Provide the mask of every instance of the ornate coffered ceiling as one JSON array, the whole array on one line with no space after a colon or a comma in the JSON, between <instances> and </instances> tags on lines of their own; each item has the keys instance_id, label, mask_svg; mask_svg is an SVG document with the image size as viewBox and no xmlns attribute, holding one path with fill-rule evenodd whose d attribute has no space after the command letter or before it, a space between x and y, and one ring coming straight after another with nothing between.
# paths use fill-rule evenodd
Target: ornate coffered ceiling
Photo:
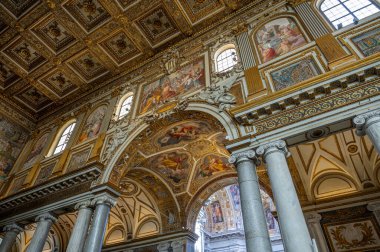
<instances>
[{"instance_id":1,"label":"ornate coffered ceiling","mask_svg":"<svg viewBox=\"0 0 380 252\"><path fill-rule=\"evenodd\" d=\"M242 0L194 0L190 1L180 0L52 0L37 1L33 0L18 1L13 0L0 1L0 81L1 99L8 104L16 103L19 107L13 108L35 121L47 111L55 111L95 90L108 84L107 81L117 76L123 76L136 66L176 43L206 29L212 29L213 23L256 1Z\"/></svg>"}]
</instances>

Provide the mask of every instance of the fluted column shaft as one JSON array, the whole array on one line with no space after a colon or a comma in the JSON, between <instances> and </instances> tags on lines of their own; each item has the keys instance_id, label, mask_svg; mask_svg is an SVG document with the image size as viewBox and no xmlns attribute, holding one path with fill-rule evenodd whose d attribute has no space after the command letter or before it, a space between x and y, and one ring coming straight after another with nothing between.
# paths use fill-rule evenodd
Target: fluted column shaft
<instances>
[{"instance_id":1,"label":"fluted column shaft","mask_svg":"<svg viewBox=\"0 0 380 252\"><path fill-rule=\"evenodd\" d=\"M256 172L256 165L257 159L254 151L250 150L245 152L234 154L229 159L230 163L234 163L236 167L238 175L238 179L240 190L240 194L242 210L243 222L245 234L246 246L248 252L260 251L261 252L271 252L272 250L265 216L262 203L257 173Z\"/></svg>"},{"instance_id":2,"label":"fluted column shaft","mask_svg":"<svg viewBox=\"0 0 380 252\"><path fill-rule=\"evenodd\" d=\"M290 153L286 150L286 145L284 141L276 141L259 147L257 150L257 154L261 155L266 163L269 177L278 215L280 228L285 250L288 252L313 252L313 246L300 204L298 198L287 163L286 158Z\"/></svg>"},{"instance_id":3,"label":"fluted column shaft","mask_svg":"<svg viewBox=\"0 0 380 252\"><path fill-rule=\"evenodd\" d=\"M45 214L43 214L37 217L35 221L37 222L37 227L34 233L31 241L27 249L27 252L40 252L42 251L49 233L49 231L53 223L57 220L55 216L49 213Z\"/></svg>"},{"instance_id":4,"label":"fluted column shaft","mask_svg":"<svg viewBox=\"0 0 380 252\"><path fill-rule=\"evenodd\" d=\"M109 216L110 210L116 203L115 199L108 195L102 195L94 199L92 203L95 207L95 209L90 229L88 236L86 240L85 246L83 251L88 252L100 252L102 248L103 241L108 220Z\"/></svg>"},{"instance_id":5,"label":"fluted column shaft","mask_svg":"<svg viewBox=\"0 0 380 252\"><path fill-rule=\"evenodd\" d=\"M0 251L5 252L10 252L18 234L23 231L23 228L20 226L16 224L12 224L4 227L3 231L6 232L4 236L0 245Z\"/></svg>"},{"instance_id":6,"label":"fluted column shaft","mask_svg":"<svg viewBox=\"0 0 380 252\"><path fill-rule=\"evenodd\" d=\"M84 201L86 202L81 202L76 205L75 208L78 212L77 219L70 238L66 252L73 252L82 251L84 246L87 235L90 222L93 211L91 207L91 202L89 201Z\"/></svg>"},{"instance_id":7,"label":"fluted column shaft","mask_svg":"<svg viewBox=\"0 0 380 252\"><path fill-rule=\"evenodd\" d=\"M362 136L367 135L371 141L375 148L378 153L380 154L380 110L377 110L366 113L365 113L354 118L353 121L356 126L356 133L360 136Z\"/></svg>"}]
</instances>

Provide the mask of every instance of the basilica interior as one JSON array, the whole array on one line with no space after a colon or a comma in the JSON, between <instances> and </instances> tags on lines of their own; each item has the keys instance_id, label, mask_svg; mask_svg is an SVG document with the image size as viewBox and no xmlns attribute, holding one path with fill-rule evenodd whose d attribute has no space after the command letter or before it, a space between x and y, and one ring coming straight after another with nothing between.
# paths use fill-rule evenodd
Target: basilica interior
<instances>
[{"instance_id":1,"label":"basilica interior","mask_svg":"<svg viewBox=\"0 0 380 252\"><path fill-rule=\"evenodd\" d=\"M6 0L0 0L0 252L243 252L380 252L380 0Z\"/></svg>"}]
</instances>

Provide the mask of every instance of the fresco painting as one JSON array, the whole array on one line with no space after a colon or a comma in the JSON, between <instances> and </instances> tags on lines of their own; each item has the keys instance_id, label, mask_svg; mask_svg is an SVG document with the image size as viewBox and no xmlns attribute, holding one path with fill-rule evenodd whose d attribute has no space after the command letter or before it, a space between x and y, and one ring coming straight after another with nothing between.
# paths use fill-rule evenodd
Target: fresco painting
<instances>
[{"instance_id":1,"label":"fresco painting","mask_svg":"<svg viewBox=\"0 0 380 252\"><path fill-rule=\"evenodd\" d=\"M187 142L192 141L198 139L201 134L207 134L211 132L211 127L208 123L200 121L192 121L194 122L189 122L178 124L179 125L172 126L165 131L164 135L160 135L157 139L157 142L160 147L163 147L177 144L183 142Z\"/></svg>"},{"instance_id":2,"label":"fresco painting","mask_svg":"<svg viewBox=\"0 0 380 252\"><path fill-rule=\"evenodd\" d=\"M40 137L36 142L33 147L33 148L30 153L24 164L23 168L26 168L32 166L41 155L42 152L45 146L48 139L49 133L46 133Z\"/></svg>"},{"instance_id":3,"label":"fresco painting","mask_svg":"<svg viewBox=\"0 0 380 252\"><path fill-rule=\"evenodd\" d=\"M380 27L375 29L367 32L357 36L352 39L353 42L356 46L361 52L366 57L374 54L380 52Z\"/></svg>"},{"instance_id":4,"label":"fresco painting","mask_svg":"<svg viewBox=\"0 0 380 252\"><path fill-rule=\"evenodd\" d=\"M309 79L321 73L321 71L312 57L309 57L294 63L278 70L276 70L270 73L273 83L275 90L280 90L291 86L301 82Z\"/></svg>"},{"instance_id":5,"label":"fresco painting","mask_svg":"<svg viewBox=\"0 0 380 252\"><path fill-rule=\"evenodd\" d=\"M6 178L11 170L21 151L27 141L28 135L26 131L22 128L12 123L6 119L0 115L0 187Z\"/></svg>"},{"instance_id":6,"label":"fresco painting","mask_svg":"<svg viewBox=\"0 0 380 252\"><path fill-rule=\"evenodd\" d=\"M199 167L198 172L196 178L206 178L211 176L217 173L226 171L231 170L233 169L233 165L229 163L227 158L226 157L222 157L215 155L207 155L202 161Z\"/></svg>"},{"instance_id":7,"label":"fresco painting","mask_svg":"<svg viewBox=\"0 0 380 252\"><path fill-rule=\"evenodd\" d=\"M167 179L173 183L178 184L186 180L188 176L190 169L191 165L189 163L190 159L188 155L185 153L177 151L165 153L159 155L152 158L149 163L149 167L150 167L156 170L161 174Z\"/></svg>"},{"instance_id":8,"label":"fresco painting","mask_svg":"<svg viewBox=\"0 0 380 252\"><path fill-rule=\"evenodd\" d=\"M139 113L143 114L154 108L163 104L171 99L193 92L201 88L205 87L206 83L204 58L201 58L183 67L177 71L158 80L152 83L145 85L142 90Z\"/></svg>"},{"instance_id":9,"label":"fresco painting","mask_svg":"<svg viewBox=\"0 0 380 252\"><path fill-rule=\"evenodd\" d=\"M240 201L240 193L239 186L237 185L231 185L229 188L231 194L232 200L234 207L235 210L239 210L241 206Z\"/></svg>"},{"instance_id":10,"label":"fresco painting","mask_svg":"<svg viewBox=\"0 0 380 252\"><path fill-rule=\"evenodd\" d=\"M212 219L214 224L219 223L220 223L224 222L222 210L221 206L219 201L215 201L211 203L212 209Z\"/></svg>"},{"instance_id":11,"label":"fresco painting","mask_svg":"<svg viewBox=\"0 0 380 252\"><path fill-rule=\"evenodd\" d=\"M79 138L79 142L83 142L87 140L91 139L95 137L99 134L102 123L107 109L108 108L104 105L105 106L101 106L92 112L88 118L82 131Z\"/></svg>"},{"instance_id":12,"label":"fresco painting","mask_svg":"<svg viewBox=\"0 0 380 252\"><path fill-rule=\"evenodd\" d=\"M87 149L73 154L67 167L66 172L67 173L77 169L83 166L86 162L90 153L91 149Z\"/></svg>"},{"instance_id":13,"label":"fresco painting","mask_svg":"<svg viewBox=\"0 0 380 252\"><path fill-rule=\"evenodd\" d=\"M271 21L265 24L262 28L258 30L256 34L256 38L258 45L260 56L264 63L276 58L297 48L306 44L307 42L304 36L300 30L298 26L294 20L290 18L280 18Z\"/></svg>"}]
</instances>

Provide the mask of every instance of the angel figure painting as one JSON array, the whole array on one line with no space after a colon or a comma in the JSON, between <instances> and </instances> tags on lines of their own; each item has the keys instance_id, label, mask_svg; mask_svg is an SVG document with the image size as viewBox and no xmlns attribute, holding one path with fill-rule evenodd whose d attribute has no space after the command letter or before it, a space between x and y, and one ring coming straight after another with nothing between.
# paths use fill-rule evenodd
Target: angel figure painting
<instances>
[{"instance_id":1,"label":"angel figure painting","mask_svg":"<svg viewBox=\"0 0 380 252\"><path fill-rule=\"evenodd\" d=\"M163 175L167 179L175 184L179 184L180 183L187 178L190 168L189 157L186 153L182 153L177 151L172 152L164 153L157 156L150 160L149 166L156 170Z\"/></svg>"},{"instance_id":2,"label":"angel figure painting","mask_svg":"<svg viewBox=\"0 0 380 252\"><path fill-rule=\"evenodd\" d=\"M206 178L211 176L217 173L233 169L233 165L229 163L226 157L222 157L215 155L207 155L202 161L199 167L198 171L197 178Z\"/></svg>"},{"instance_id":3,"label":"angel figure painting","mask_svg":"<svg viewBox=\"0 0 380 252\"><path fill-rule=\"evenodd\" d=\"M100 106L95 110L91 113L86 122L84 128L81 133L79 138L79 142L83 142L89 139L96 137L99 133L106 111L107 107L105 106Z\"/></svg>"},{"instance_id":4,"label":"angel figure painting","mask_svg":"<svg viewBox=\"0 0 380 252\"><path fill-rule=\"evenodd\" d=\"M142 89L142 93L140 103L140 114L143 114L156 107L157 107L174 98L180 96L193 92L205 86L206 84L204 59L201 58L195 61L164 77L152 83L145 85Z\"/></svg>"},{"instance_id":5,"label":"angel figure painting","mask_svg":"<svg viewBox=\"0 0 380 252\"><path fill-rule=\"evenodd\" d=\"M290 18L280 18L271 21L265 24L262 28L257 31L256 36L260 57L264 63L291 51L301 46L305 45L307 41L294 20Z\"/></svg>"}]
</instances>

